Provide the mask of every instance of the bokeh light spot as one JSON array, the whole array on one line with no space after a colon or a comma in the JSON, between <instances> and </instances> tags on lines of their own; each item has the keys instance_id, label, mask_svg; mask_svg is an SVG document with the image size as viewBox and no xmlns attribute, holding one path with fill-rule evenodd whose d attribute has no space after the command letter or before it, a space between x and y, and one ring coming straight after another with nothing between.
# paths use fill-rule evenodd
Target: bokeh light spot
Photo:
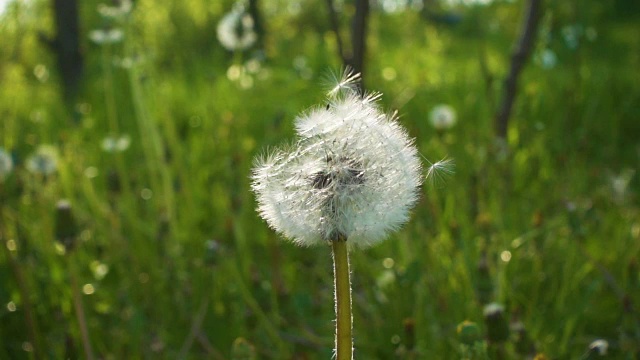
<instances>
[{"instance_id":1,"label":"bokeh light spot","mask_svg":"<svg viewBox=\"0 0 640 360\"><path fill-rule=\"evenodd\" d=\"M501 252L500 256L501 260L505 262L509 262L511 259L512 255L510 251L504 250L506 251Z\"/></svg>"},{"instance_id":2,"label":"bokeh light spot","mask_svg":"<svg viewBox=\"0 0 640 360\"><path fill-rule=\"evenodd\" d=\"M95 291L95 289L93 285L91 284L85 284L82 289L84 294L89 295L93 294Z\"/></svg>"},{"instance_id":3,"label":"bokeh light spot","mask_svg":"<svg viewBox=\"0 0 640 360\"><path fill-rule=\"evenodd\" d=\"M6 246L9 251L16 251L17 248L15 240L11 239L10 239L6 242Z\"/></svg>"},{"instance_id":4,"label":"bokeh light spot","mask_svg":"<svg viewBox=\"0 0 640 360\"><path fill-rule=\"evenodd\" d=\"M152 190L147 188L145 188L141 190L140 195L143 200L149 200L152 198L153 194Z\"/></svg>"}]
</instances>

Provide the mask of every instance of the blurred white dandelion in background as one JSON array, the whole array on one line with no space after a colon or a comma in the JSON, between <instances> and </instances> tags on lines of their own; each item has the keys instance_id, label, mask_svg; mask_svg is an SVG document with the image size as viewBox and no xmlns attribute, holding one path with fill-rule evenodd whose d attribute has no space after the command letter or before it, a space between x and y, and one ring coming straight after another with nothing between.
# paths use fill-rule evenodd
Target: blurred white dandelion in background
<instances>
[{"instance_id":1,"label":"blurred white dandelion in background","mask_svg":"<svg viewBox=\"0 0 640 360\"><path fill-rule=\"evenodd\" d=\"M618 174L612 174L609 176L610 180L610 185L613 199L616 203L620 204L624 203L629 195L629 186L631 181L635 174L635 170L630 168L626 168Z\"/></svg>"},{"instance_id":2,"label":"blurred white dandelion in background","mask_svg":"<svg viewBox=\"0 0 640 360\"><path fill-rule=\"evenodd\" d=\"M131 139L129 135L125 134L126 135L114 136L109 136L103 139L101 146L104 151L108 153L122 152L128 149L131 143Z\"/></svg>"},{"instance_id":3,"label":"blurred white dandelion in background","mask_svg":"<svg viewBox=\"0 0 640 360\"><path fill-rule=\"evenodd\" d=\"M57 170L58 162L58 151L53 145L40 145L33 154L28 157L25 164L27 170L35 174L48 175L53 174Z\"/></svg>"},{"instance_id":4,"label":"blurred white dandelion in background","mask_svg":"<svg viewBox=\"0 0 640 360\"><path fill-rule=\"evenodd\" d=\"M579 24L575 24L571 25L567 25L561 29L561 34L564 40L567 47L573 50L577 49L579 45L579 40L583 33L583 27Z\"/></svg>"},{"instance_id":5,"label":"blurred white dandelion in background","mask_svg":"<svg viewBox=\"0 0 640 360\"><path fill-rule=\"evenodd\" d=\"M440 131L449 129L453 127L456 123L457 119L455 110L450 106L445 104L441 104L434 107L430 113L429 118L430 122L435 129Z\"/></svg>"},{"instance_id":6,"label":"blurred white dandelion in background","mask_svg":"<svg viewBox=\"0 0 640 360\"><path fill-rule=\"evenodd\" d=\"M253 189L257 196L259 213L272 228L299 245L310 246L341 238L348 239L348 243L360 247L370 246L382 240L408 220L410 210L418 199L420 186L422 182L421 165L416 147L405 131L399 124L396 116L383 113L376 101L380 94L362 95L354 89L359 77L347 70L330 93L328 103L298 116L296 120L297 142L287 147L270 151L256 162L253 172Z\"/></svg>"},{"instance_id":7,"label":"blurred white dandelion in background","mask_svg":"<svg viewBox=\"0 0 640 360\"><path fill-rule=\"evenodd\" d=\"M4 179L10 175L13 169L13 161L10 153L6 152L3 148L0 148L0 181L4 180Z\"/></svg>"},{"instance_id":8,"label":"blurred white dandelion in background","mask_svg":"<svg viewBox=\"0 0 640 360\"><path fill-rule=\"evenodd\" d=\"M113 44L122 41L124 37L124 33L121 29L117 28L111 28L109 29L99 29L91 31L89 35L90 40L99 45L108 44Z\"/></svg>"},{"instance_id":9,"label":"blurred white dandelion in background","mask_svg":"<svg viewBox=\"0 0 640 360\"><path fill-rule=\"evenodd\" d=\"M99 4L97 8L99 14L106 18L119 18L128 15L131 11L133 7L133 2L130 0L119 0L117 6L111 6L104 4Z\"/></svg>"},{"instance_id":10,"label":"blurred white dandelion in background","mask_svg":"<svg viewBox=\"0 0 640 360\"><path fill-rule=\"evenodd\" d=\"M312 68L308 65L308 61L306 57L301 55L297 55L293 60L293 66L294 68L302 79L308 80L312 78L313 74L313 72Z\"/></svg>"},{"instance_id":11,"label":"blurred white dandelion in background","mask_svg":"<svg viewBox=\"0 0 640 360\"><path fill-rule=\"evenodd\" d=\"M604 357L608 354L609 342L603 339L598 339L589 344L589 349L590 353L595 354L599 355L598 356ZM592 357L587 357L590 358Z\"/></svg>"},{"instance_id":12,"label":"blurred white dandelion in background","mask_svg":"<svg viewBox=\"0 0 640 360\"><path fill-rule=\"evenodd\" d=\"M538 53L535 60L543 69L551 69L555 67L557 63L557 57L554 51L550 49L546 48L545 48Z\"/></svg>"},{"instance_id":13,"label":"blurred white dandelion in background","mask_svg":"<svg viewBox=\"0 0 640 360\"><path fill-rule=\"evenodd\" d=\"M250 14L245 11L243 7L237 7L237 8L226 14L220 21L217 28L217 37L221 44L227 49L231 51L244 50L254 45L257 40L257 35L254 29L254 21Z\"/></svg>"}]
</instances>

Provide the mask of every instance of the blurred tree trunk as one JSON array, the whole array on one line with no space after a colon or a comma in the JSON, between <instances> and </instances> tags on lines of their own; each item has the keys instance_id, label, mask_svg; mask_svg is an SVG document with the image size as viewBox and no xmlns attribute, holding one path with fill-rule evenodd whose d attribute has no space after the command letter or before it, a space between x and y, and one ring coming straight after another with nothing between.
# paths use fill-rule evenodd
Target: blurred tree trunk
<instances>
[{"instance_id":1,"label":"blurred tree trunk","mask_svg":"<svg viewBox=\"0 0 640 360\"><path fill-rule=\"evenodd\" d=\"M56 34L54 39L45 41L49 44L52 51L56 53L58 62L58 70L62 80L64 99L69 106L73 106L77 96L83 72L83 57L80 48L79 14L77 0L53 0L53 8Z\"/></svg>"},{"instance_id":2,"label":"blurred tree trunk","mask_svg":"<svg viewBox=\"0 0 640 360\"><path fill-rule=\"evenodd\" d=\"M257 41L258 48L264 49L264 40L265 30L259 6L259 0L249 0L248 7L248 11L252 18L254 22L254 28L258 38Z\"/></svg>"},{"instance_id":3,"label":"blurred tree trunk","mask_svg":"<svg viewBox=\"0 0 640 360\"><path fill-rule=\"evenodd\" d=\"M346 65L350 65L356 72L364 75L364 59L366 52L366 40L367 20L369 12L369 0L356 0L356 9L352 26L352 42L353 52L351 58L348 60Z\"/></svg>"},{"instance_id":4,"label":"blurred tree trunk","mask_svg":"<svg viewBox=\"0 0 640 360\"><path fill-rule=\"evenodd\" d=\"M367 24L370 7L369 0L355 0L355 12L352 23L351 40L351 51L349 54L345 49L340 33L338 17L334 7L332 0L326 0L331 28L335 35L338 49L338 53L344 66L351 67L357 73L361 73L360 87L364 89L363 79L364 77L364 62L366 54L366 46Z\"/></svg>"},{"instance_id":5,"label":"blurred tree trunk","mask_svg":"<svg viewBox=\"0 0 640 360\"><path fill-rule=\"evenodd\" d=\"M526 6L527 6L520 37L512 54L510 70L504 82L502 101L497 112L495 119L495 128L496 134L499 138L506 139L509 119L511 114L512 108L516 98L518 81L519 76L532 50L536 34L541 13L541 4L542 0L528 0Z\"/></svg>"}]
</instances>

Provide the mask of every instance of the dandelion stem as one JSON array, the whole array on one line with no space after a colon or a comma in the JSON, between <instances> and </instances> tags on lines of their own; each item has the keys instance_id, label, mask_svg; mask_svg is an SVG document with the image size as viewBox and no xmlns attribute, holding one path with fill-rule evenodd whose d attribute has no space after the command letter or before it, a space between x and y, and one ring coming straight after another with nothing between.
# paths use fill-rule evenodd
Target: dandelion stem
<instances>
[{"instance_id":1,"label":"dandelion stem","mask_svg":"<svg viewBox=\"0 0 640 360\"><path fill-rule=\"evenodd\" d=\"M336 326L335 347L336 360L351 360L353 348L352 329L351 294L351 286L347 244L345 238L340 238L332 242L332 247L334 263L335 308L336 312Z\"/></svg>"}]
</instances>

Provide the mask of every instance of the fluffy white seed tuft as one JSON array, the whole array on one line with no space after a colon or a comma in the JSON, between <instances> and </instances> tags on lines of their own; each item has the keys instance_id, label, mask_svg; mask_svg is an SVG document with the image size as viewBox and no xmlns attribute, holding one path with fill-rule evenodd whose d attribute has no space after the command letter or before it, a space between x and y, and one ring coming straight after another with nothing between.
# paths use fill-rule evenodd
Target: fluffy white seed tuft
<instances>
[{"instance_id":1,"label":"fluffy white seed tuft","mask_svg":"<svg viewBox=\"0 0 640 360\"><path fill-rule=\"evenodd\" d=\"M333 93L328 105L310 110L296 118L295 125L299 138L297 142L285 148L270 151L257 160L254 168L252 187L257 196L259 213L272 228L299 245L310 246L345 237L352 246L365 247L370 246L384 239L408 220L410 210L417 201L422 180L421 164L416 148L404 129L399 124L395 116L383 113L376 102L380 95L362 96L347 87ZM353 78L350 74L346 79Z\"/></svg>"}]
</instances>

